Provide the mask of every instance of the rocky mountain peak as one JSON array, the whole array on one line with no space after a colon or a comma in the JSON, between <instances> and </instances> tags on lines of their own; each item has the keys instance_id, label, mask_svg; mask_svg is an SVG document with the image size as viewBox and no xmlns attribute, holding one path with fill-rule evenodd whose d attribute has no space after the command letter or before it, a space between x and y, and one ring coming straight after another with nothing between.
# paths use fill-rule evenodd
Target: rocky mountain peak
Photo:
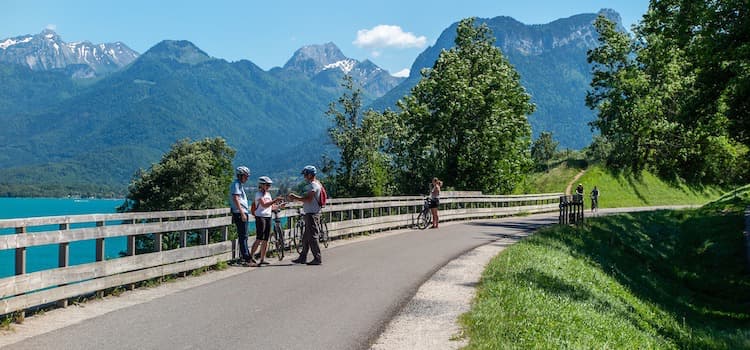
<instances>
[{"instance_id":1,"label":"rocky mountain peak","mask_svg":"<svg viewBox=\"0 0 750 350\"><path fill-rule=\"evenodd\" d=\"M282 68L287 71L291 71L301 73L309 78L325 69L336 66L346 69L349 65L344 62L349 60L334 43L330 42L322 45L311 45L305 46L297 50Z\"/></svg>"},{"instance_id":2,"label":"rocky mountain peak","mask_svg":"<svg viewBox=\"0 0 750 350\"><path fill-rule=\"evenodd\" d=\"M138 53L131 49L121 42L114 43L94 44L87 41L67 43L54 31L50 29L44 29L41 33L34 35L26 35L0 40L0 62L19 64L27 67L32 70L63 70L77 78L100 76L108 74L130 63L138 57Z\"/></svg>"},{"instance_id":3,"label":"rocky mountain peak","mask_svg":"<svg viewBox=\"0 0 750 350\"><path fill-rule=\"evenodd\" d=\"M335 90L340 88L341 79L345 73L352 76L355 83L368 93L375 97L381 96L399 83L402 79L391 76L388 72L368 60L362 62L345 56L333 42L320 45L308 45L297 50L281 70L286 74L301 76L312 81L325 88Z\"/></svg>"},{"instance_id":4,"label":"rocky mountain peak","mask_svg":"<svg viewBox=\"0 0 750 350\"><path fill-rule=\"evenodd\" d=\"M143 54L144 57L159 59L167 59L174 60L178 62L192 65L213 59L208 54L193 44L192 42L184 40L163 40Z\"/></svg>"}]
</instances>

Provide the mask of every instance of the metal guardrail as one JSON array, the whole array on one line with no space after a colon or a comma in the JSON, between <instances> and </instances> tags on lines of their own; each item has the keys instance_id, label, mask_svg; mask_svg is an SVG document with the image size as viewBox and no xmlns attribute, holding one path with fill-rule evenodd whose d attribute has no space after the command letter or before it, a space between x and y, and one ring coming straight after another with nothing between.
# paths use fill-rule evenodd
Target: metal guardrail
<instances>
[{"instance_id":1,"label":"metal guardrail","mask_svg":"<svg viewBox=\"0 0 750 350\"><path fill-rule=\"evenodd\" d=\"M223 261L228 261L238 256L236 240L229 240L229 228L232 224L228 208L219 209L62 216L0 220L0 229L14 230L14 233L0 235L0 250L15 250L15 276L0 279L0 316L16 312L19 318L23 318L25 310L52 303L67 306L68 299L123 286L132 288L139 282L214 265ZM401 197L348 198L330 199L323 211L332 239L358 234L410 227L414 217L422 207L424 196L405 196ZM488 218L557 210L561 193L548 194L507 196L486 195L476 192L443 192L440 203L440 221ZM58 268L27 273L27 249L44 245L58 245ZM151 252L136 254L136 236L149 235L158 243L166 234L179 234L179 248L162 251L162 244L155 244ZM73 266L69 264L70 243L95 241L95 261ZM105 239L125 236L128 244L124 257L106 260L104 252ZM295 205L281 211L280 216L289 218L288 225L292 225L298 211ZM198 244L189 246L187 234L198 235ZM210 236L219 236L218 241L211 242Z\"/></svg>"}]
</instances>

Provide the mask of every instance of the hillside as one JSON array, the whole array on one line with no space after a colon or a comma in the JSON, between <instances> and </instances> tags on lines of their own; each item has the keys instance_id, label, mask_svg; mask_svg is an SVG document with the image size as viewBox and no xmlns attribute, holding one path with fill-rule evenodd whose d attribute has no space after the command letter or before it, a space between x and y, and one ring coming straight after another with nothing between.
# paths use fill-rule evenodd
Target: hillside
<instances>
[{"instance_id":1,"label":"hillside","mask_svg":"<svg viewBox=\"0 0 750 350\"><path fill-rule=\"evenodd\" d=\"M364 88L363 100L365 104L386 93L379 103L400 98L418 81L420 67L431 67L440 50L452 46L456 28L455 23L444 31L434 46L427 49L414 62L410 79L395 78L368 60L362 62L348 58L332 43L306 46L298 50L284 66L265 71L249 61L230 62L212 57L188 41L163 41L140 55L123 49L126 56L102 56L102 67L81 67L80 58L90 54L101 53L85 42L71 46L84 56L56 55L47 49L52 45L68 45L54 33L20 36L2 41L5 58L0 64L0 121L4 126L0 131L0 195L65 195L67 191L100 189L104 192L123 192L135 171L152 165L177 140L221 136L237 151L236 163L248 164L256 174L279 176L291 173L301 164L320 162L321 155L337 153L326 141L326 130L330 122L325 115L329 103L337 100L341 93L338 81L346 71ZM537 105L537 113L529 117L533 133L551 129L563 147L579 148L588 144L591 132L586 124L593 114L580 106L590 79L584 51L596 44L591 23L596 14L583 14L541 25L528 26L506 16L484 20L495 33L498 45L518 69L523 83ZM14 64L25 57L35 62L48 62L30 67ZM76 73L82 69L101 72L91 79ZM125 44L115 43L108 52L117 52ZM38 173L54 174L54 178L38 179ZM618 21L620 16L610 11L603 12Z\"/></svg>"},{"instance_id":2,"label":"hillside","mask_svg":"<svg viewBox=\"0 0 750 350\"><path fill-rule=\"evenodd\" d=\"M39 169L54 169L58 179L75 181L79 185L91 182L123 188L137 169L150 167L176 140L221 136L237 151L236 163L250 164L256 174L279 170L274 163L274 157L289 152L304 139L323 134L328 126L324 114L328 103L338 97L333 93L317 88L308 80L279 80L248 61L231 63L212 58L190 43L182 41L165 41L155 46L126 68L94 83L75 95L67 97L57 104L41 109L40 113L15 114L10 117L0 117L15 127L0 130L0 153L5 155L0 160L0 176L6 180L15 179L14 184L37 182ZM308 146L304 161L311 162L319 159L323 145ZM68 92L76 87L65 87ZM8 191L0 187L0 193Z\"/></svg>"},{"instance_id":3,"label":"hillside","mask_svg":"<svg viewBox=\"0 0 750 350\"><path fill-rule=\"evenodd\" d=\"M573 187L579 183L583 184L587 197L593 186L597 186L600 192L599 204L601 208L648 206L677 204L686 205L702 205L717 198L724 192L720 189L712 186L691 186L682 182L674 183L666 182L646 170L640 174L624 173L614 173L597 164L590 165L583 159L571 159L563 161L554 162L549 171L538 172L531 174L521 188L516 189L516 193L541 193L564 192L566 187L581 170L586 170Z\"/></svg>"}]
</instances>

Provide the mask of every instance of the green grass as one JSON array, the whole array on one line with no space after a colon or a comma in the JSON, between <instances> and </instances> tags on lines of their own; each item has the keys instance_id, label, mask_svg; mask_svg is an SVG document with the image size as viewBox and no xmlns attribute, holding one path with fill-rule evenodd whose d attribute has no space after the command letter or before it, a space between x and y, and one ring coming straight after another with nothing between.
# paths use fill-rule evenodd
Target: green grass
<instances>
[{"instance_id":1,"label":"green grass","mask_svg":"<svg viewBox=\"0 0 750 350\"><path fill-rule=\"evenodd\" d=\"M669 182L661 179L647 171L636 174L629 172L622 172L618 173L609 171L598 164L590 164L584 159L572 158L551 163L549 171L545 171L532 174L527 180L515 189L514 194L533 193L545 193L564 192L567 186L582 169L586 169L585 173L576 183L583 183L587 199L590 192L596 185L600 191L600 208L630 207L668 205L701 205L717 198L722 194L723 190L715 186L688 185L682 182Z\"/></svg>"},{"instance_id":2,"label":"green grass","mask_svg":"<svg viewBox=\"0 0 750 350\"><path fill-rule=\"evenodd\" d=\"M484 272L472 310L460 318L469 339L468 349L548 349L553 348L612 349L672 349L695 348L718 349L750 349L750 271L746 268L743 237L744 209L750 202L750 185L738 197L730 195L697 210L645 212L595 218L579 228L557 226L545 229L496 256Z\"/></svg>"},{"instance_id":3,"label":"green grass","mask_svg":"<svg viewBox=\"0 0 750 350\"><path fill-rule=\"evenodd\" d=\"M549 171L538 172L531 175L526 182L515 189L514 194L543 193L547 193L564 192L567 185L582 169L586 167L586 161L581 159L571 159L567 160L551 162Z\"/></svg>"},{"instance_id":4,"label":"green grass","mask_svg":"<svg viewBox=\"0 0 750 350\"><path fill-rule=\"evenodd\" d=\"M681 204L685 205L690 204L702 205L721 196L722 190L714 186L689 186L684 183L677 183L667 182L646 171L636 175L631 173L621 173L617 174L607 171L599 165L595 165L588 168L585 174L577 181L584 184L587 197L592 188L596 185L600 192L600 208L666 205Z\"/></svg>"}]
</instances>

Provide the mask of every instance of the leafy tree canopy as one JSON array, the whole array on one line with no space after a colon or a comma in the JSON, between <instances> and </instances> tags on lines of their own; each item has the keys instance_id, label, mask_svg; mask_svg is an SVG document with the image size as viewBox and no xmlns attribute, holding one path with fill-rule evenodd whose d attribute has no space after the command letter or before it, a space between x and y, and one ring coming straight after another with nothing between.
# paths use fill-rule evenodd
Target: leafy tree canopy
<instances>
[{"instance_id":1,"label":"leafy tree canopy","mask_svg":"<svg viewBox=\"0 0 750 350\"><path fill-rule=\"evenodd\" d=\"M531 150L531 155L533 159L537 164L542 165L547 165L547 162L554 156L559 143L553 139L551 132L542 132L537 140L533 142Z\"/></svg>"},{"instance_id":2,"label":"leafy tree canopy","mask_svg":"<svg viewBox=\"0 0 750 350\"><path fill-rule=\"evenodd\" d=\"M599 33L600 47L589 52L589 62L593 64L592 89L587 96L587 105L598 112L597 119L591 123L608 143L609 153L606 157L608 166L638 171L647 168L653 169L663 177L684 179L696 183L732 184L744 181L748 176L748 109L750 76L747 39L748 31L749 6L747 1L725 0L711 1L668 0L652 1L643 20L635 29L635 37L616 31L613 23L602 16L594 23Z\"/></svg>"},{"instance_id":3,"label":"leafy tree canopy","mask_svg":"<svg viewBox=\"0 0 750 350\"><path fill-rule=\"evenodd\" d=\"M399 103L401 127L393 128L398 134L394 137L392 150L396 167L400 173L400 182L405 193L418 193L426 191L429 178L439 177L449 186L464 190L480 190L486 193L502 193L511 191L531 164L529 152L531 130L526 116L534 111L534 105L530 103L530 97L521 85L518 73L494 44L494 36L486 25L475 26L473 17L459 22L454 48L441 53L433 68L422 72L423 79L412 89L412 93Z\"/></svg>"},{"instance_id":4,"label":"leafy tree canopy","mask_svg":"<svg viewBox=\"0 0 750 350\"><path fill-rule=\"evenodd\" d=\"M392 178L391 157L384 150L395 117L392 112L379 113L372 110L361 112L362 107L361 90L355 86L351 76L345 75L341 86L346 90L336 103L331 103L326 114L333 120L333 125L329 130L329 135L334 145L340 150L340 159L337 165L331 166L335 169L335 173L329 180L327 189L331 189L334 196L350 197L365 196L380 196L394 194L394 185Z\"/></svg>"},{"instance_id":5,"label":"leafy tree canopy","mask_svg":"<svg viewBox=\"0 0 750 350\"><path fill-rule=\"evenodd\" d=\"M224 139L216 137L193 142L187 139L182 140L173 145L169 152L164 155L159 163L153 165L147 170L139 170L130 185L125 204L118 210L123 211L143 211L188 210L219 208L227 206L228 187L233 177L232 161L236 152L229 147Z\"/></svg>"}]
</instances>

